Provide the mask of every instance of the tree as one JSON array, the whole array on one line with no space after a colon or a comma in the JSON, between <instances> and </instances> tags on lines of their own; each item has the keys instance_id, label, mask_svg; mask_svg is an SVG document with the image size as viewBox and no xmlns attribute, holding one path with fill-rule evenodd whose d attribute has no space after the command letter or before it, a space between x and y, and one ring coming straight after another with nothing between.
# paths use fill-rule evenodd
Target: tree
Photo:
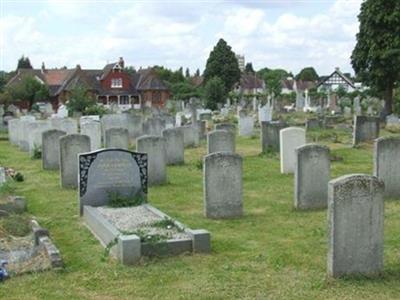
<instances>
[{"instance_id":1,"label":"tree","mask_svg":"<svg viewBox=\"0 0 400 300\"><path fill-rule=\"evenodd\" d=\"M125 68L124 66L124 71L128 73L129 75L133 75L136 74L136 69L132 66L126 66Z\"/></svg>"},{"instance_id":2,"label":"tree","mask_svg":"<svg viewBox=\"0 0 400 300\"><path fill-rule=\"evenodd\" d=\"M282 80L288 77L289 73L285 70L281 69L274 69L262 68L258 73L258 75L262 77L264 79L268 93L277 96L281 94L282 86Z\"/></svg>"},{"instance_id":3,"label":"tree","mask_svg":"<svg viewBox=\"0 0 400 300\"><path fill-rule=\"evenodd\" d=\"M311 81L316 81L320 78L319 77L317 73L313 67L305 67L307 68L303 68L296 76L296 80Z\"/></svg>"},{"instance_id":4,"label":"tree","mask_svg":"<svg viewBox=\"0 0 400 300\"><path fill-rule=\"evenodd\" d=\"M174 99L177 100L188 100L193 97L200 98L201 96L201 89L194 86L187 81L183 81L185 82L174 83L169 85L172 94Z\"/></svg>"},{"instance_id":5,"label":"tree","mask_svg":"<svg viewBox=\"0 0 400 300\"><path fill-rule=\"evenodd\" d=\"M29 105L29 109L32 107L33 103L47 100L49 97L49 91L48 87L40 82L32 76L25 76L19 83L14 86L9 87L8 91L12 98L17 100L28 101Z\"/></svg>"},{"instance_id":6,"label":"tree","mask_svg":"<svg viewBox=\"0 0 400 300\"><path fill-rule=\"evenodd\" d=\"M195 76L198 77L200 76L200 71L198 68L195 73Z\"/></svg>"},{"instance_id":7,"label":"tree","mask_svg":"<svg viewBox=\"0 0 400 300\"><path fill-rule=\"evenodd\" d=\"M367 0L362 3L360 13L358 17L360 23L359 32L356 37L357 42L351 56L351 62L357 77L365 84L376 89L382 93L385 101L385 105L382 116L385 116L393 112L393 90L400 79L400 1L396 0Z\"/></svg>"},{"instance_id":8,"label":"tree","mask_svg":"<svg viewBox=\"0 0 400 300\"><path fill-rule=\"evenodd\" d=\"M71 90L66 104L68 111L72 113L75 112L79 112L83 114L89 109L93 106L97 104L95 100L92 96L88 95L87 90L85 87L81 86L77 86Z\"/></svg>"},{"instance_id":9,"label":"tree","mask_svg":"<svg viewBox=\"0 0 400 300\"><path fill-rule=\"evenodd\" d=\"M246 64L245 67L245 72L248 73L255 73L255 72L254 70L251 62L250 62Z\"/></svg>"},{"instance_id":10,"label":"tree","mask_svg":"<svg viewBox=\"0 0 400 300\"><path fill-rule=\"evenodd\" d=\"M222 79L218 77L214 77L210 79L209 79L204 88L204 96L206 100L206 107L213 110L217 109L217 103L223 103L227 94L226 93L226 89L224 85L224 83Z\"/></svg>"},{"instance_id":11,"label":"tree","mask_svg":"<svg viewBox=\"0 0 400 300\"><path fill-rule=\"evenodd\" d=\"M185 73L185 77L188 78L190 77L190 72L189 68L186 68Z\"/></svg>"},{"instance_id":12,"label":"tree","mask_svg":"<svg viewBox=\"0 0 400 300\"><path fill-rule=\"evenodd\" d=\"M18 59L17 69L32 69L32 66L28 57L25 57L23 54L19 60Z\"/></svg>"},{"instance_id":13,"label":"tree","mask_svg":"<svg viewBox=\"0 0 400 300\"><path fill-rule=\"evenodd\" d=\"M225 96L240 79L240 71L237 59L234 52L232 51L230 46L221 38L216 45L210 53L209 57L207 61L206 66L204 73L204 82L205 84L210 80L215 77L219 77L222 81L224 85L225 89Z\"/></svg>"}]
</instances>

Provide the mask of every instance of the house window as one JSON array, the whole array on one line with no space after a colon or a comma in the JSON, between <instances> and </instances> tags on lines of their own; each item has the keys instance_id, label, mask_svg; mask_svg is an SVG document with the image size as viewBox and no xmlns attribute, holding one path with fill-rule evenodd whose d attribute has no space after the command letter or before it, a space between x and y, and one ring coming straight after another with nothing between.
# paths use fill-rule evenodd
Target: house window
<instances>
[{"instance_id":1,"label":"house window","mask_svg":"<svg viewBox=\"0 0 400 300\"><path fill-rule=\"evenodd\" d=\"M114 78L112 79L111 80L111 88L121 88L123 87L122 82L122 78Z\"/></svg>"},{"instance_id":2,"label":"house window","mask_svg":"<svg viewBox=\"0 0 400 300\"><path fill-rule=\"evenodd\" d=\"M129 96L123 95L124 96L120 96L120 103L118 104L122 105L126 105L129 104Z\"/></svg>"}]
</instances>

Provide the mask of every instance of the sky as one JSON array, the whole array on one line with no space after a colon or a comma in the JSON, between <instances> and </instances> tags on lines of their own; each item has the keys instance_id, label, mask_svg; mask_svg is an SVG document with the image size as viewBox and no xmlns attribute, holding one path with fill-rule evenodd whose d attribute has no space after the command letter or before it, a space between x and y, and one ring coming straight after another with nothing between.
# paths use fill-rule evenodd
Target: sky
<instances>
[{"instance_id":1,"label":"sky","mask_svg":"<svg viewBox=\"0 0 400 300\"><path fill-rule=\"evenodd\" d=\"M210 52L220 38L225 39L235 53L244 55L246 62L251 62L256 70L266 67L271 68L283 68L296 74L304 67L313 66L320 75L329 75L337 66L344 72L353 72L350 62L351 53L355 44L358 27L357 17L362 0L276 0L251 1L240 0L174 1L78 0L0 0L0 70L10 71L16 69L18 59L23 55L28 56L34 68L39 68L44 61L46 68L74 67L79 63L83 69L102 69L106 63L116 62L119 57L124 57L125 64L136 68L160 65L174 69L188 67L193 74L197 68L203 71Z\"/></svg>"}]
</instances>

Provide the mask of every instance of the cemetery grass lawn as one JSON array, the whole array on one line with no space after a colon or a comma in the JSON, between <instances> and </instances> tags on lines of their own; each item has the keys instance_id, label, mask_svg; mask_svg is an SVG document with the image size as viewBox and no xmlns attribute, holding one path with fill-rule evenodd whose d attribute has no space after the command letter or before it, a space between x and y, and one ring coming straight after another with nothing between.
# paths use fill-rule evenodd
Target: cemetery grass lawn
<instances>
[{"instance_id":1,"label":"cemetery grass lawn","mask_svg":"<svg viewBox=\"0 0 400 300\"><path fill-rule=\"evenodd\" d=\"M205 143L199 148L185 150L186 164L182 166L168 167L169 184L158 187L150 188L149 201L158 208L192 228L203 228L209 230L212 236L212 255L183 255L176 257L145 259L140 266L126 267L109 258L104 258L104 249L83 224L78 215L77 191L60 189L58 171L42 171L40 160L33 160L6 141L0 139L0 165L14 168L24 174L25 182L15 184L17 193L27 198L29 213L35 215L41 225L49 229L55 243L61 251L65 264L65 270L24 275L0 284L0 299L206 299L248 298L295 299L382 299L400 298L400 201L385 201L385 267L382 275L374 279L363 278L331 279L326 277L327 236L326 231L326 210L303 212L293 210L293 175L280 175L278 154L260 154L259 138L237 138L237 150L244 158L244 217L232 220L209 220L203 217L202 186L202 171L199 167L199 160L205 152ZM353 173L372 173L372 145L363 145L354 150L349 144L334 143L328 138L319 140L329 145L335 155L343 160L332 163L332 177ZM339 134L347 142L351 140L349 131Z\"/></svg>"}]
</instances>

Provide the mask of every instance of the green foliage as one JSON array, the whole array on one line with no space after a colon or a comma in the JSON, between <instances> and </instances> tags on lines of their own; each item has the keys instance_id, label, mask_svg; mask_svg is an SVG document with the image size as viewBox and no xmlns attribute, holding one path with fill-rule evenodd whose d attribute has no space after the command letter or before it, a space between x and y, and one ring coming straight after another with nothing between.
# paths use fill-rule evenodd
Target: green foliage
<instances>
[{"instance_id":1,"label":"green foliage","mask_svg":"<svg viewBox=\"0 0 400 300\"><path fill-rule=\"evenodd\" d=\"M287 78L290 74L288 72L282 69L272 69L264 68L259 71L258 70L258 75L262 77L264 80L266 84L267 92L272 95L277 96L281 94L282 86L282 80Z\"/></svg>"},{"instance_id":2,"label":"green foliage","mask_svg":"<svg viewBox=\"0 0 400 300\"><path fill-rule=\"evenodd\" d=\"M31 158L34 159L41 159L42 157L42 150L40 146L34 145L33 153L32 154Z\"/></svg>"},{"instance_id":3,"label":"green foliage","mask_svg":"<svg viewBox=\"0 0 400 300\"><path fill-rule=\"evenodd\" d=\"M136 69L132 66L126 66L125 68L124 66L124 71L131 75L137 74L136 73Z\"/></svg>"},{"instance_id":4,"label":"green foliage","mask_svg":"<svg viewBox=\"0 0 400 300\"><path fill-rule=\"evenodd\" d=\"M202 170L203 168L203 159L199 158L201 159L196 160L195 165L198 170Z\"/></svg>"},{"instance_id":5,"label":"green foliage","mask_svg":"<svg viewBox=\"0 0 400 300\"><path fill-rule=\"evenodd\" d=\"M255 73L254 68L253 70L253 66L251 62L247 63L246 62L245 68L245 72L248 73Z\"/></svg>"},{"instance_id":6,"label":"green foliage","mask_svg":"<svg viewBox=\"0 0 400 300\"><path fill-rule=\"evenodd\" d=\"M225 90L225 96L229 92L240 79L240 71L237 59L234 52L232 51L230 46L221 38L216 45L210 53L209 57L207 60L206 67L204 73L204 81L206 84L214 78L217 77L221 79Z\"/></svg>"},{"instance_id":7,"label":"green foliage","mask_svg":"<svg viewBox=\"0 0 400 300\"><path fill-rule=\"evenodd\" d=\"M101 117L104 115L109 113L110 111L105 107L96 103L96 104L88 106L85 110L83 114L84 115L98 115Z\"/></svg>"},{"instance_id":8,"label":"green foliage","mask_svg":"<svg viewBox=\"0 0 400 300\"><path fill-rule=\"evenodd\" d=\"M25 57L23 54L19 60L18 59L17 69L31 69L33 68L28 57Z\"/></svg>"},{"instance_id":9,"label":"green foliage","mask_svg":"<svg viewBox=\"0 0 400 300\"><path fill-rule=\"evenodd\" d=\"M341 85L339 85L339 86L336 90L335 92L336 94L339 98L339 99L345 97L347 94L347 92L345 88Z\"/></svg>"},{"instance_id":10,"label":"green foliage","mask_svg":"<svg viewBox=\"0 0 400 300\"><path fill-rule=\"evenodd\" d=\"M8 91L13 99L18 100L29 101L29 107L31 108L34 102L46 101L49 97L49 91L48 87L40 82L34 77L30 75L27 75L22 78L21 82L9 88Z\"/></svg>"},{"instance_id":11,"label":"green foliage","mask_svg":"<svg viewBox=\"0 0 400 300\"><path fill-rule=\"evenodd\" d=\"M16 172L12 177L14 181L18 182L22 182L24 181L24 177L22 173L18 172Z\"/></svg>"},{"instance_id":12,"label":"green foliage","mask_svg":"<svg viewBox=\"0 0 400 300\"><path fill-rule=\"evenodd\" d=\"M8 196L14 193L16 188L14 187L16 186L11 183L13 182L7 181L1 185L0 186L0 197Z\"/></svg>"},{"instance_id":13,"label":"green foliage","mask_svg":"<svg viewBox=\"0 0 400 300\"><path fill-rule=\"evenodd\" d=\"M144 197L140 195L139 194L126 196L122 195L118 192L114 191L107 192L108 196L108 205L115 208L122 207L127 207L138 206L143 204L147 202L146 201Z\"/></svg>"},{"instance_id":14,"label":"green foliage","mask_svg":"<svg viewBox=\"0 0 400 300\"><path fill-rule=\"evenodd\" d=\"M68 110L70 114L74 114L72 113L77 112L84 114L86 110L90 108L91 106L95 106L97 104L93 96L88 95L87 90L85 87L81 86L77 86L71 90L66 105Z\"/></svg>"},{"instance_id":15,"label":"green foliage","mask_svg":"<svg viewBox=\"0 0 400 300\"><path fill-rule=\"evenodd\" d=\"M351 56L351 62L358 78L367 85L376 88L379 92L384 92L385 106L385 113L389 114L393 112L392 101L393 96L392 92L395 85L400 79L400 1L396 0L366 0L361 5L361 10L358 16L360 24L357 36L357 42Z\"/></svg>"},{"instance_id":16,"label":"green foliage","mask_svg":"<svg viewBox=\"0 0 400 300\"><path fill-rule=\"evenodd\" d=\"M202 96L202 90L199 88L197 88L191 84L187 81L183 81L183 82L174 83L169 85L171 91L175 100L188 100L192 97L196 97L198 98Z\"/></svg>"},{"instance_id":17,"label":"green foliage","mask_svg":"<svg viewBox=\"0 0 400 300\"><path fill-rule=\"evenodd\" d=\"M297 74L295 78L296 80L311 81L316 81L320 78L319 77L317 73L313 67L307 67L305 68L304 68Z\"/></svg>"},{"instance_id":18,"label":"green foliage","mask_svg":"<svg viewBox=\"0 0 400 300\"><path fill-rule=\"evenodd\" d=\"M206 102L206 107L212 110L218 109L217 108L217 103L224 103L226 96L226 90L223 82L221 78L217 77L212 77L206 84L204 88L204 95Z\"/></svg>"},{"instance_id":19,"label":"green foliage","mask_svg":"<svg viewBox=\"0 0 400 300\"><path fill-rule=\"evenodd\" d=\"M183 229L177 226L173 220L167 217L165 217L165 218L159 221L156 221L150 224L152 225L150 226L154 227L166 229L175 229L179 232L182 232L183 230Z\"/></svg>"},{"instance_id":20,"label":"green foliage","mask_svg":"<svg viewBox=\"0 0 400 300\"><path fill-rule=\"evenodd\" d=\"M171 84L178 83L185 81L185 78L183 74L182 68L179 69L175 71L173 71L162 66L154 66L153 68L156 73L159 77L162 80Z\"/></svg>"},{"instance_id":21,"label":"green foliage","mask_svg":"<svg viewBox=\"0 0 400 300\"><path fill-rule=\"evenodd\" d=\"M395 90L394 99L394 112L398 115L400 115L400 88L398 88Z\"/></svg>"},{"instance_id":22,"label":"green foliage","mask_svg":"<svg viewBox=\"0 0 400 300\"><path fill-rule=\"evenodd\" d=\"M27 215L21 214L12 214L0 220L0 228L4 230L7 234L16 237L22 237L28 235L31 231L30 223L30 219Z\"/></svg>"}]
</instances>

